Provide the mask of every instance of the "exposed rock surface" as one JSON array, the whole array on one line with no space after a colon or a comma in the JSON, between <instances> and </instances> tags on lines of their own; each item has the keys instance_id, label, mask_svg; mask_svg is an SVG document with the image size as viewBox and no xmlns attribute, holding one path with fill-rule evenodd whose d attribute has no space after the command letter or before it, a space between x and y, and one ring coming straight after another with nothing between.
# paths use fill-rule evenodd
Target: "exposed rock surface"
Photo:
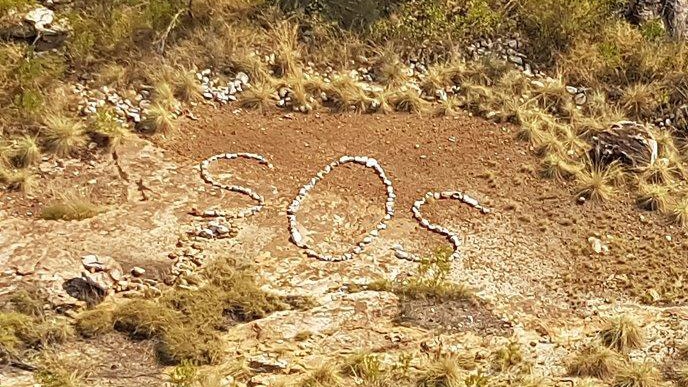
<instances>
[{"instance_id":1,"label":"exposed rock surface","mask_svg":"<svg viewBox=\"0 0 688 387\"><path fill-rule=\"evenodd\" d=\"M591 159L598 164L607 165L613 162L618 162L631 167L639 167L646 166L652 163L656 160L658 152L658 145L652 133L646 126L630 121L622 121L615 124L609 129L593 136L591 140L592 147L590 151Z\"/></svg>"}]
</instances>

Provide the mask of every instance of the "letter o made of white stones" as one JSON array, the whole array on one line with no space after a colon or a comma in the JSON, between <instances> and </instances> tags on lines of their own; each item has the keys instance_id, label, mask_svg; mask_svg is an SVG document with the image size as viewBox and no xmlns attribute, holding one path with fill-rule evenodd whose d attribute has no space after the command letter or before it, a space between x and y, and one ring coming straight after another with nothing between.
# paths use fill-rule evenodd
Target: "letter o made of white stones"
<instances>
[{"instance_id":1,"label":"letter o made of white stones","mask_svg":"<svg viewBox=\"0 0 688 387\"><path fill-rule=\"evenodd\" d=\"M469 206L478 210L484 214L490 213L490 209L483 206L474 198L459 191L446 191L442 192L427 192L425 196L414 203L411 209L414 217L423 228L443 236L452 244L453 252L450 258L452 260L457 260L461 257L459 252L460 244L460 239L457 234L440 225L434 224L423 217L421 210L422 206L432 199L437 200L443 199L447 200L457 200ZM397 245L392 248L395 250L395 256L398 258L416 262L422 261L420 258L405 251L402 246Z\"/></svg>"},{"instance_id":2,"label":"letter o made of white stones","mask_svg":"<svg viewBox=\"0 0 688 387\"><path fill-rule=\"evenodd\" d=\"M241 158L255 160L271 169L274 167L269 163L266 158L260 155L251 153L225 153L214 155L204 160L200 164L200 168L202 179L213 186L226 190L239 193L248 196L259 204L234 214L230 214L220 210L210 210L206 211L201 215L211 217L244 218L258 213L263 207L265 203L263 197L250 189L242 186L223 184L215 180L208 170L209 166L213 163L223 159L230 160Z\"/></svg>"},{"instance_id":3,"label":"letter o made of white stones","mask_svg":"<svg viewBox=\"0 0 688 387\"><path fill-rule=\"evenodd\" d=\"M387 176L385 172L376 159L364 156L343 156L326 166L315 175L310 181L299 190L298 194L287 209L287 214L289 222L289 228L291 240L294 244L303 249L307 255L313 258L324 261L345 261L362 252L364 248L379 236L379 232L387 228L387 223L394 215L394 208L396 196L391 181ZM297 214L300 208L302 202L319 181L336 168L347 163L353 163L362 165L375 171L382 181L385 186L387 194L387 198L385 206L386 212L384 218L376 225L375 229L371 231L354 247L350 251L338 256L332 256L321 254L313 250L304 242L304 238L297 229Z\"/></svg>"}]
</instances>

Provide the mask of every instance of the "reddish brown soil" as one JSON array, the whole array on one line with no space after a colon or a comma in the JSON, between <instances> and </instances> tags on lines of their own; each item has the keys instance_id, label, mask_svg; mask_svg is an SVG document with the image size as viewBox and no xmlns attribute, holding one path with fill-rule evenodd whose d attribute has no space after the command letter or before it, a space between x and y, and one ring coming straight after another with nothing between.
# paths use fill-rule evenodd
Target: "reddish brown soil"
<instances>
[{"instance_id":1,"label":"reddish brown soil","mask_svg":"<svg viewBox=\"0 0 688 387\"><path fill-rule=\"evenodd\" d=\"M456 205L428 206L427 217L438 221L456 218L472 220L462 231L477 234L495 243L490 246L472 246L466 257L466 266L502 270L502 263L510 264L513 271L500 273L504 277L523 276L535 286L546 288L569 302L583 301L593 297L611 298L625 296L645 298L653 288L656 303L682 303L688 295L688 288L679 281L688 277L688 244L685 232L665 224L655 214L643 213L644 223L629 194L620 195L615 202L576 204L570 183L544 180L537 176L537 159L526 144L515 140L515 128L466 116L454 118L434 118L411 115L366 115L344 114L281 115L209 109L200 113L201 121L184 123L176 134L154 140L174 159L195 163L215 153L234 152L253 152L265 155L276 166L272 172L246 163L231 168L238 173L234 181L245 182L267 197L267 216L276 224L285 224L284 209L298 189L323 166L344 154L373 156L379 160L393 180L398 196L397 217L409 219L411 203L429 190L458 189L473 195L496 210L489 222ZM379 217L384 199L382 186L372 173L352 173L342 169L319 184L318 189L369 201L373 219ZM608 256L591 253L588 238L595 235L612 237ZM421 231L412 235L418 238L438 240L429 233ZM546 276L539 272L540 265L554 268L554 273ZM303 214L304 223L308 224L308 214Z\"/></svg>"}]
</instances>

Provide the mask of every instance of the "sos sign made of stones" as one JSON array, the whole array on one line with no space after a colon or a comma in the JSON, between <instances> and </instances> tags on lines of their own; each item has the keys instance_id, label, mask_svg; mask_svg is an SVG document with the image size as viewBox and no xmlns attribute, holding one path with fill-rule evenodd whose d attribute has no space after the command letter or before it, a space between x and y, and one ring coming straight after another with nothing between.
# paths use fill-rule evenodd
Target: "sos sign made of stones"
<instances>
[{"instance_id":1,"label":"sos sign made of stones","mask_svg":"<svg viewBox=\"0 0 688 387\"><path fill-rule=\"evenodd\" d=\"M378 237L381 231L387 228L387 224L394 216L396 195L391 181L380 164L376 159L365 156L343 156L331 162L313 176L300 190L287 209L287 215L289 223L290 240L310 257L320 260L333 262L350 260ZM323 179L336 168L349 163L358 164L375 172L381 180L385 187L387 195L385 206L385 216L363 239L347 252L336 256L322 254L315 251L305 242L297 227L298 222L297 215L302 203L313 188ZM265 204L264 198L249 188L243 186L223 184L217 181L208 170L211 164L220 160L230 160L242 158L256 161L272 169L272 165L262 155L251 153L224 153L211 156L200 163L201 175L204 181L218 188L246 195L258 204L235 214L231 214L218 210L210 210L203 213L204 216L215 217L244 218L255 214L261 210ZM459 258L460 237L441 225L433 224L423 217L421 209L429 200L457 200L470 206L485 214L490 213L489 209L484 207L475 199L459 191L427 192L424 197L416 201L411 208L414 217L423 228L443 236L452 244L453 250L452 259ZM394 245L395 256L399 258L418 262L418 257L408 253L399 245Z\"/></svg>"}]
</instances>

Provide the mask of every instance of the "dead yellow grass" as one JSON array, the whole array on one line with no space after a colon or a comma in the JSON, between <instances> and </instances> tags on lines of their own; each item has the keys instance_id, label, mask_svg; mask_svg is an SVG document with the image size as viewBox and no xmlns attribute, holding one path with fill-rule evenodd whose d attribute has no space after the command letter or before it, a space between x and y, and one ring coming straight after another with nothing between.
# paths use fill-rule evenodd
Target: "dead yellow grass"
<instances>
[{"instance_id":1,"label":"dead yellow grass","mask_svg":"<svg viewBox=\"0 0 688 387\"><path fill-rule=\"evenodd\" d=\"M598 201L605 201L610 199L617 194L617 186L624 180L624 173L622 168L617 164L612 164L608 166L602 166L594 165L589 162L586 169L582 170L577 176L576 189L576 196L583 197L587 199Z\"/></svg>"},{"instance_id":2,"label":"dead yellow grass","mask_svg":"<svg viewBox=\"0 0 688 387\"><path fill-rule=\"evenodd\" d=\"M629 316L621 316L607 320L605 328L602 329L599 334L601 340L604 345L608 347L621 352L625 352L629 350L639 348L644 343L644 337L641 329Z\"/></svg>"},{"instance_id":3,"label":"dead yellow grass","mask_svg":"<svg viewBox=\"0 0 688 387\"><path fill-rule=\"evenodd\" d=\"M574 356L568 365L568 371L572 376L583 377L591 377L601 379L610 379L624 366L623 358L616 352L606 347L593 345L584 349Z\"/></svg>"},{"instance_id":4,"label":"dead yellow grass","mask_svg":"<svg viewBox=\"0 0 688 387\"><path fill-rule=\"evenodd\" d=\"M83 195L73 191L59 194L57 200L43 208L40 215L42 219L49 220L63 220L67 221L76 220L84 220L95 216L104 211L103 208L91 202L87 195Z\"/></svg>"},{"instance_id":5,"label":"dead yellow grass","mask_svg":"<svg viewBox=\"0 0 688 387\"><path fill-rule=\"evenodd\" d=\"M45 147L49 150L62 157L73 155L87 144L88 139L86 133L85 126L82 122L70 117L57 113L59 114L49 114L45 119L45 126L42 133L44 139Z\"/></svg>"}]
</instances>

